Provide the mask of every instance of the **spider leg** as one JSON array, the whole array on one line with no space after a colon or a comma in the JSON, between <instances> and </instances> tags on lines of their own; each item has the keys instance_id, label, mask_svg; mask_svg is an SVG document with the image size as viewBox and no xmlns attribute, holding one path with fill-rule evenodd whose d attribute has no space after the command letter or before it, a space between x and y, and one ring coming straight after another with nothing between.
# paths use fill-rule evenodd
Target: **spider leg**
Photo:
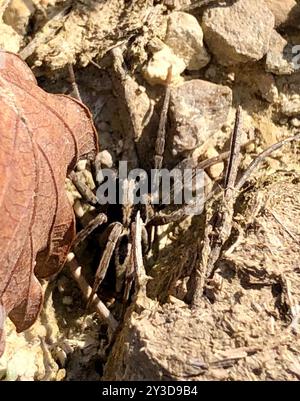
<instances>
[{"instance_id":1,"label":"spider leg","mask_svg":"<svg viewBox=\"0 0 300 401\"><path fill-rule=\"evenodd\" d=\"M83 276L81 271L81 267L76 259L75 255L72 252L68 254L67 261L72 275L85 297L89 299L91 295L92 289L88 284ZM97 296L98 295L93 295L91 301L91 305L96 311L99 316L106 321L113 331L117 330L118 323L115 319L112 314Z\"/></svg>"},{"instance_id":2,"label":"spider leg","mask_svg":"<svg viewBox=\"0 0 300 401\"><path fill-rule=\"evenodd\" d=\"M181 206L181 208L172 212L168 213L161 212L156 215L152 217L148 223L147 227L163 225L175 222L179 222L188 216L199 214L204 207L206 202L209 200L221 190L220 186L216 184L211 192L206 195L200 203L199 200L197 200L190 204L185 204ZM185 159L178 164L175 168L182 170L186 168L192 169L192 178L194 178L196 174L196 169L200 170L204 170L209 167L222 161L229 157L227 170L231 164L230 154L232 153L230 152L225 152L216 157L211 158L207 160L197 163L191 159ZM172 197L176 196L177 192L182 190L182 185L180 182L178 185L174 185L171 192ZM235 125L235 131L239 125L240 113L239 108L236 114ZM229 179L225 177L225 183Z\"/></svg>"},{"instance_id":3,"label":"spider leg","mask_svg":"<svg viewBox=\"0 0 300 401\"><path fill-rule=\"evenodd\" d=\"M129 240L128 236L128 232L125 232L123 236L119 238L118 242L116 246L115 254L115 258L116 280L116 291L117 293L121 292L124 282L124 277L126 273L127 268L130 264L130 257L132 245L130 241L128 241L126 245L125 243L126 251L125 249L126 255L122 263L120 261L122 255L121 254L121 247L125 245L122 244L123 239L127 237Z\"/></svg>"},{"instance_id":4,"label":"spider leg","mask_svg":"<svg viewBox=\"0 0 300 401\"><path fill-rule=\"evenodd\" d=\"M96 217L89 222L87 226L82 229L76 236L73 242L72 246L74 250L93 232L96 228L103 224L107 222L107 216L103 213L99 213Z\"/></svg>"},{"instance_id":5,"label":"spider leg","mask_svg":"<svg viewBox=\"0 0 300 401\"><path fill-rule=\"evenodd\" d=\"M105 276L113 253L119 238L122 233L123 229L123 225L119 222L113 223L113 227L109 235L107 244L105 249L103 253L98 267L95 276L94 285L93 283L92 291L88 299L86 309L88 309L91 305L93 298Z\"/></svg>"},{"instance_id":6,"label":"spider leg","mask_svg":"<svg viewBox=\"0 0 300 401\"><path fill-rule=\"evenodd\" d=\"M147 253L150 247L150 244L148 232L145 226L146 225L142 225L141 233L142 249L146 251L144 252Z\"/></svg>"},{"instance_id":7,"label":"spider leg","mask_svg":"<svg viewBox=\"0 0 300 401\"><path fill-rule=\"evenodd\" d=\"M162 109L160 117L159 126L155 145L154 168L160 170L162 166L163 156L165 148L166 126L167 115L169 107L171 90L170 88L170 84L172 76L172 66L169 66L166 82L166 90Z\"/></svg>"},{"instance_id":8,"label":"spider leg","mask_svg":"<svg viewBox=\"0 0 300 401\"><path fill-rule=\"evenodd\" d=\"M83 182L82 182L74 171L72 171L69 175L69 177L72 182L73 183L80 194L88 203L92 205L96 205L97 203L97 198L96 196L88 186Z\"/></svg>"},{"instance_id":9,"label":"spider leg","mask_svg":"<svg viewBox=\"0 0 300 401\"><path fill-rule=\"evenodd\" d=\"M74 66L70 63L68 63L68 73L69 71L70 82L72 86L72 91L73 97L82 102L82 100L77 83L76 84L76 79L73 67Z\"/></svg>"},{"instance_id":10,"label":"spider leg","mask_svg":"<svg viewBox=\"0 0 300 401\"><path fill-rule=\"evenodd\" d=\"M127 273L126 276L125 288L123 300L123 305L128 300L134 279L136 284L136 292L141 291L145 291L146 284L149 279L146 274L143 261L142 240L142 232L144 224L140 216L140 212L138 212L134 221L131 226L132 249L131 254L131 259L130 268Z\"/></svg>"},{"instance_id":11,"label":"spider leg","mask_svg":"<svg viewBox=\"0 0 300 401\"><path fill-rule=\"evenodd\" d=\"M190 204L182 205L180 209L174 211L169 213L160 212L151 219L146 227L158 226L167 224L171 223L175 223L179 222L188 216L193 216L199 213L199 208L203 208L205 204L208 200L212 199L212 197L220 192L220 187L218 186L213 189L203 200L201 205L197 200Z\"/></svg>"}]
</instances>

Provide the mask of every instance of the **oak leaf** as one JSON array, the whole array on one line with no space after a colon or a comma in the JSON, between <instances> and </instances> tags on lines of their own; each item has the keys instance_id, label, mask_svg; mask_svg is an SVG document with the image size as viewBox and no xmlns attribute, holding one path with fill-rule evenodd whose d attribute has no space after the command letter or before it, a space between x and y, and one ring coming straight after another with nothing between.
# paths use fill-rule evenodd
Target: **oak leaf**
<instances>
[{"instance_id":1,"label":"oak leaf","mask_svg":"<svg viewBox=\"0 0 300 401\"><path fill-rule=\"evenodd\" d=\"M0 213L1 217L0 238L0 356L4 346L3 322L6 315L12 320L18 332L25 330L33 324L39 313L43 297L39 279L48 277L58 272L64 262L75 234L75 226L72 208L68 202L64 186L66 176L71 170L79 159L89 154L94 154L97 149L97 137L88 108L68 96L49 94L39 88L30 68L15 54L0 51Z\"/></svg>"}]
</instances>

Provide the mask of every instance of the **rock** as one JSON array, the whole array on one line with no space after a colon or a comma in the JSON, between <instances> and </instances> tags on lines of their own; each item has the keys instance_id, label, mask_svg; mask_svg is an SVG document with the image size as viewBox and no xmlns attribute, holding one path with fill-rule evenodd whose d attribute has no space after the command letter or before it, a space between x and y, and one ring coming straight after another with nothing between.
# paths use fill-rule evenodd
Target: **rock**
<instances>
[{"instance_id":1,"label":"rock","mask_svg":"<svg viewBox=\"0 0 300 401\"><path fill-rule=\"evenodd\" d=\"M143 75L150 85L163 84L167 81L166 80L169 67L172 66L172 83L176 83L181 80L180 74L186 69L186 64L184 60L175 55L169 47L165 45L162 49L154 53L152 58L149 62L145 69L143 71Z\"/></svg>"},{"instance_id":2,"label":"rock","mask_svg":"<svg viewBox=\"0 0 300 401\"><path fill-rule=\"evenodd\" d=\"M0 49L13 52L14 53L18 53L20 48L22 37L15 32L13 28L5 24L0 20Z\"/></svg>"},{"instance_id":3,"label":"rock","mask_svg":"<svg viewBox=\"0 0 300 401\"><path fill-rule=\"evenodd\" d=\"M298 95L295 95L291 96L282 96L281 101L281 112L285 115L291 117L299 117L300 115L300 96Z\"/></svg>"},{"instance_id":4,"label":"rock","mask_svg":"<svg viewBox=\"0 0 300 401\"><path fill-rule=\"evenodd\" d=\"M99 152L96 157L96 162L99 163L100 163L101 167L106 168L112 168L113 164L113 160L111 154L108 150L104 150L100 152Z\"/></svg>"},{"instance_id":5,"label":"rock","mask_svg":"<svg viewBox=\"0 0 300 401\"><path fill-rule=\"evenodd\" d=\"M274 28L275 18L263 0L239 0L227 6L218 6L208 9L204 12L202 25L205 40L210 50L216 57L219 63L226 66L241 63L260 60L268 52L270 38Z\"/></svg>"},{"instance_id":6,"label":"rock","mask_svg":"<svg viewBox=\"0 0 300 401\"><path fill-rule=\"evenodd\" d=\"M294 55L292 49L293 46L289 44L281 35L274 30L271 35L269 49L266 58L266 71L278 75L287 75L293 73L295 69L294 67L293 60Z\"/></svg>"},{"instance_id":7,"label":"rock","mask_svg":"<svg viewBox=\"0 0 300 401\"><path fill-rule=\"evenodd\" d=\"M26 35L30 17L32 16L35 10L35 6L31 0L12 0L9 4L5 11L3 15L3 19L5 23L11 26L17 33L21 35Z\"/></svg>"},{"instance_id":8,"label":"rock","mask_svg":"<svg viewBox=\"0 0 300 401\"><path fill-rule=\"evenodd\" d=\"M299 19L300 13L300 8L295 0L264 0L270 10L273 14L275 18L275 27L282 25L288 25L295 26L296 24L300 25L300 19L297 23L297 15Z\"/></svg>"},{"instance_id":9,"label":"rock","mask_svg":"<svg viewBox=\"0 0 300 401\"><path fill-rule=\"evenodd\" d=\"M175 55L184 60L188 70L197 70L202 68L208 64L210 60L210 57L205 48L203 42L203 31L196 18L188 13L182 12L174 12L169 16L166 36L164 41L173 51Z\"/></svg>"},{"instance_id":10,"label":"rock","mask_svg":"<svg viewBox=\"0 0 300 401\"><path fill-rule=\"evenodd\" d=\"M221 162L220 163L213 165L210 167L208 169L209 176L213 179L217 179L223 173L224 169L224 164L225 163ZM205 156L204 159L209 159L214 157L219 156L219 154L215 147L211 146L207 149L207 150L204 155Z\"/></svg>"},{"instance_id":11,"label":"rock","mask_svg":"<svg viewBox=\"0 0 300 401\"><path fill-rule=\"evenodd\" d=\"M279 94L279 100L278 102L280 106L282 112L285 116L290 117L299 117L300 115L300 72L296 72L290 75L280 76L276 76L276 84L278 88Z\"/></svg>"},{"instance_id":12,"label":"rock","mask_svg":"<svg viewBox=\"0 0 300 401\"><path fill-rule=\"evenodd\" d=\"M172 149L174 154L191 151L197 147L202 145L211 136L226 122L232 101L232 92L230 88L205 81L195 79L171 89L170 108L171 136L173 139Z\"/></svg>"},{"instance_id":13,"label":"rock","mask_svg":"<svg viewBox=\"0 0 300 401\"><path fill-rule=\"evenodd\" d=\"M278 90L276 86L275 80L272 74L267 73L263 71L258 71L253 80L253 82L256 86L262 97L264 99L270 103L274 103L277 102L278 98Z\"/></svg>"},{"instance_id":14,"label":"rock","mask_svg":"<svg viewBox=\"0 0 300 401\"><path fill-rule=\"evenodd\" d=\"M295 128L299 128L300 126L300 120L297 118L293 118L291 121L291 125Z\"/></svg>"},{"instance_id":15,"label":"rock","mask_svg":"<svg viewBox=\"0 0 300 401\"><path fill-rule=\"evenodd\" d=\"M78 162L76 165L76 170L78 171L82 171L86 169L87 165L87 159L83 159L79 161Z\"/></svg>"}]
</instances>

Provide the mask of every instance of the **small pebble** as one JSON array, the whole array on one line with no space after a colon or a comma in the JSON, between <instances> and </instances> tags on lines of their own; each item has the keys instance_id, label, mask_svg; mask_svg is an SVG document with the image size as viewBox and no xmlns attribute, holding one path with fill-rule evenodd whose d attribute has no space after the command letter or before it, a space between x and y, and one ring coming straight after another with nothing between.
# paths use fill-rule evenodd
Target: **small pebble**
<instances>
[{"instance_id":1,"label":"small pebble","mask_svg":"<svg viewBox=\"0 0 300 401\"><path fill-rule=\"evenodd\" d=\"M87 161L85 158L84 160L82 160L78 161L77 165L76 166L77 171L82 171L86 169Z\"/></svg>"},{"instance_id":2,"label":"small pebble","mask_svg":"<svg viewBox=\"0 0 300 401\"><path fill-rule=\"evenodd\" d=\"M235 73L233 72L229 73L228 72L227 78L232 82L236 81L235 80Z\"/></svg>"},{"instance_id":3,"label":"small pebble","mask_svg":"<svg viewBox=\"0 0 300 401\"><path fill-rule=\"evenodd\" d=\"M299 128L300 126L300 120L296 118L293 118L291 121L291 125L296 128Z\"/></svg>"},{"instance_id":4,"label":"small pebble","mask_svg":"<svg viewBox=\"0 0 300 401\"><path fill-rule=\"evenodd\" d=\"M173 51L169 47L165 45L162 49L154 53L151 59L143 70L143 74L145 79L150 85L165 84L170 66L172 67L172 74L171 78L173 83L178 83L181 79L180 75L186 68L186 63L182 59L175 55Z\"/></svg>"},{"instance_id":5,"label":"small pebble","mask_svg":"<svg viewBox=\"0 0 300 401\"><path fill-rule=\"evenodd\" d=\"M104 168L112 168L113 164L113 160L111 155L109 151L108 150L104 150L100 152L99 152L96 157L96 162L100 162L101 166Z\"/></svg>"},{"instance_id":6,"label":"small pebble","mask_svg":"<svg viewBox=\"0 0 300 401\"><path fill-rule=\"evenodd\" d=\"M219 163L214 165L208 168L208 171L211 178L214 179L218 178L222 173L224 169L224 163L222 162ZM219 154L217 151L214 147L209 147L206 152L205 155L207 159L209 159L218 156Z\"/></svg>"},{"instance_id":7,"label":"small pebble","mask_svg":"<svg viewBox=\"0 0 300 401\"><path fill-rule=\"evenodd\" d=\"M66 375L66 370L64 369L59 369L56 376L56 381L61 381L65 379Z\"/></svg>"}]
</instances>

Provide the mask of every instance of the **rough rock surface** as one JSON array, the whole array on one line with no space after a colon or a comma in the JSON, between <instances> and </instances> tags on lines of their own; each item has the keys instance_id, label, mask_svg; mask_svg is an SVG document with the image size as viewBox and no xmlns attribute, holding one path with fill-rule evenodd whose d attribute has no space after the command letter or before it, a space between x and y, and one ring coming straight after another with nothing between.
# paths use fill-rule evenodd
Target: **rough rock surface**
<instances>
[{"instance_id":1,"label":"rough rock surface","mask_svg":"<svg viewBox=\"0 0 300 401\"><path fill-rule=\"evenodd\" d=\"M268 7L274 15L275 19L275 26L277 27L281 25L290 25L295 26L297 23L297 15L299 19L300 13L300 8L295 0L264 0ZM300 26L300 22L298 19L298 23Z\"/></svg>"},{"instance_id":2,"label":"rough rock surface","mask_svg":"<svg viewBox=\"0 0 300 401\"><path fill-rule=\"evenodd\" d=\"M179 58L183 59L187 66L187 70L197 70L203 68L211 60L205 48L203 42L203 33L200 25L195 17L187 13L181 12L173 12L168 19L167 33L164 41L173 51Z\"/></svg>"},{"instance_id":3,"label":"rough rock surface","mask_svg":"<svg viewBox=\"0 0 300 401\"><path fill-rule=\"evenodd\" d=\"M14 53L18 53L20 48L22 37L15 32L13 28L8 25L7 25L0 20L0 49L13 52Z\"/></svg>"},{"instance_id":4,"label":"rough rock surface","mask_svg":"<svg viewBox=\"0 0 300 401\"><path fill-rule=\"evenodd\" d=\"M226 66L227 65L260 60L268 52L270 38L274 27L275 18L263 0L240 0L227 6L216 6L205 11L202 26L204 33L205 40L209 48L216 57L219 63Z\"/></svg>"},{"instance_id":5,"label":"rough rock surface","mask_svg":"<svg viewBox=\"0 0 300 401\"><path fill-rule=\"evenodd\" d=\"M279 92L280 96L279 98L279 102L281 109L282 114L289 117L300 117L300 73L296 72L288 76L277 77L277 85Z\"/></svg>"},{"instance_id":6,"label":"rough rock surface","mask_svg":"<svg viewBox=\"0 0 300 401\"><path fill-rule=\"evenodd\" d=\"M292 46L278 33L274 30L271 36L270 41L270 46L266 58L266 71L278 75L285 75L290 74L294 71Z\"/></svg>"},{"instance_id":7,"label":"rough rock surface","mask_svg":"<svg viewBox=\"0 0 300 401\"><path fill-rule=\"evenodd\" d=\"M3 18L4 22L12 27L15 31L21 35L26 34L29 21L29 19L34 12L35 8L33 1L29 0L24 1L22 0L12 0L9 4L4 13Z\"/></svg>"},{"instance_id":8,"label":"rough rock surface","mask_svg":"<svg viewBox=\"0 0 300 401\"><path fill-rule=\"evenodd\" d=\"M208 138L218 131L226 121L232 102L232 91L227 87L200 80L191 80L171 90L170 109L171 133L173 140L173 151L175 154L183 152L188 152L203 144Z\"/></svg>"}]
</instances>

